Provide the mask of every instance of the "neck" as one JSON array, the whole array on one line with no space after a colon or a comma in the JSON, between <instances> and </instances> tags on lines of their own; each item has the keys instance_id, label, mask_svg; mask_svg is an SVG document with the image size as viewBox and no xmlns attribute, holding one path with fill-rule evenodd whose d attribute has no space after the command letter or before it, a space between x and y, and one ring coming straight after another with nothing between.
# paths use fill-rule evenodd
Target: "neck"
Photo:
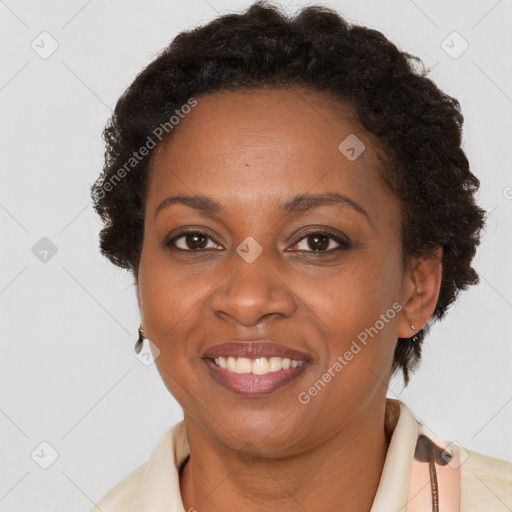
<instances>
[{"instance_id":1,"label":"neck","mask_svg":"<svg viewBox=\"0 0 512 512\"><path fill-rule=\"evenodd\" d=\"M183 504L186 510L205 512L227 512L237 509L249 511L278 509L283 512L294 512L298 509L332 511L370 511L379 483L389 443L389 437L385 430L385 398L377 407L346 425L322 444L302 453L283 458L270 458L262 457L252 462L233 451L221 446L212 436L207 435L185 414L185 422L190 450L190 457L180 474L180 485Z\"/></svg>"}]
</instances>

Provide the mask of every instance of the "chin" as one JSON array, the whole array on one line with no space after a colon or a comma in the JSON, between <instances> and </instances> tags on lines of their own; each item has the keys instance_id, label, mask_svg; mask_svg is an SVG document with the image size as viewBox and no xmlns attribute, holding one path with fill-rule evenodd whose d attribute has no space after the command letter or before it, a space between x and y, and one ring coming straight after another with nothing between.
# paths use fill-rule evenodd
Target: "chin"
<instances>
[{"instance_id":1,"label":"chin","mask_svg":"<svg viewBox=\"0 0 512 512\"><path fill-rule=\"evenodd\" d=\"M212 435L216 437L220 443L233 450L268 456L272 456L289 454L303 439L308 437L307 419L294 417L288 414L289 410L283 408L279 411L265 410L242 411L238 410L231 413L217 411L217 416L223 419L222 423L211 421L211 417L206 419L205 425Z\"/></svg>"}]
</instances>

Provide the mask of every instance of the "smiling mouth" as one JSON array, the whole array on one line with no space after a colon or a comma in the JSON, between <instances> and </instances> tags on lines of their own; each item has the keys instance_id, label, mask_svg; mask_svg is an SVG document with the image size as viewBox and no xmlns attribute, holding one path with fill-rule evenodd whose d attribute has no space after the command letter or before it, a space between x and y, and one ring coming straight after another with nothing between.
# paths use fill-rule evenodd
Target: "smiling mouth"
<instances>
[{"instance_id":1,"label":"smiling mouth","mask_svg":"<svg viewBox=\"0 0 512 512\"><path fill-rule=\"evenodd\" d=\"M220 356L215 358L204 358L208 372L212 378L224 387L237 394L248 396L260 396L270 394L282 388L299 377L309 366L309 361L303 360L293 360L289 358L273 357L258 357L254 358L236 357L231 356L227 357Z\"/></svg>"},{"instance_id":2,"label":"smiling mouth","mask_svg":"<svg viewBox=\"0 0 512 512\"><path fill-rule=\"evenodd\" d=\"M303 360L294 360L289 358L275 357L260 357L252 359L243 357L230 357L216 357L214 360L215 364L221 368L233 373L242 374L247 374L251 373L257 375L263 375L301 366L307 361Z\"/></svg>"}]
</instances>

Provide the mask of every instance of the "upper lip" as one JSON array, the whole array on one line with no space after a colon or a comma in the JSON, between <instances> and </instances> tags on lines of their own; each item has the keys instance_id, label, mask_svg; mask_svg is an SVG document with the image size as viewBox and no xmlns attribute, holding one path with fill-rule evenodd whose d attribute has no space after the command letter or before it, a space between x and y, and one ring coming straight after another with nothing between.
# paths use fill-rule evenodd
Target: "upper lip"
<instances>
[{"instance_id":1,"label":"upper lip","mask_svg":"<svg viewBox=\"0 0 512 512\"><path fill-rule=\"evenodd\" d=\"M309 357L304 353L298 350L267 340L234 340L220 343L210 347L203 353L202 357L214 359L218 357L244 357L248 358L265 357L276 357L289 358L295 360L309 361Z\"/></svg>"}]
</instances>

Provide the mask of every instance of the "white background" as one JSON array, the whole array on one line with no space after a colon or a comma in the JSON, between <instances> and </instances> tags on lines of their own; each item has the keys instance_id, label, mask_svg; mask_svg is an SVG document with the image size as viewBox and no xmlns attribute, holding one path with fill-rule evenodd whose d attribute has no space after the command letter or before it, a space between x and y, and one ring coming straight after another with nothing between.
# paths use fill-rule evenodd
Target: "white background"
<instances>
[{"instance_id":1,"label":"white background","mask_svg":"<svg viewBox=\"0 0 512 512\"><path fill-rule=\"evenodd\" d=\"M2 438L0 510L81 511L88 509L127 474L146 459L163 432L182 417L181 410L165 388L154 365L146 367L132 354L139 320L132 277L103 258L98 251L99 222L90 204L89 189L101 169L103 152L101 132L119 96L141 70L180 31L199 25L222 13L242 9L251 3L239 0L119 1L82 0L33 2L0 1L0 36L3 50L0 66L2 185L0 189L0 215L3 250L0 271L0 291L2 336L0 426ZM512 4L509 0L453 1L400 0L386 1L342 0L328 3L352 21L378 29L402 49L419 56L433 69L430 75L442 89L460 100L465 118L464 147L480 183L479 204L492 214L474 264L482 283L462 294L443 322L436 325L425 343L423 363L406 391L397 380L388 395L405 401L417 417L441 438L457 441L466 448L499 458L512 459L512 342L508 321L512 313L512 188L510 162L512 103L511 42ZM469 43L469 48L455 60L444 51L440 43L455 30ZM30 454L45 440L60 454L46 471L35 463ZM32 41L42 47L40 32L47 31L60 45L46 60L31 48ZM44 264L31 251L42 237L49 237L58 252ZM298 1L287 4L289 13L307 3ZM45 39L45 49L51 48L51 39Z\"/></svg>"}]
</instances>

